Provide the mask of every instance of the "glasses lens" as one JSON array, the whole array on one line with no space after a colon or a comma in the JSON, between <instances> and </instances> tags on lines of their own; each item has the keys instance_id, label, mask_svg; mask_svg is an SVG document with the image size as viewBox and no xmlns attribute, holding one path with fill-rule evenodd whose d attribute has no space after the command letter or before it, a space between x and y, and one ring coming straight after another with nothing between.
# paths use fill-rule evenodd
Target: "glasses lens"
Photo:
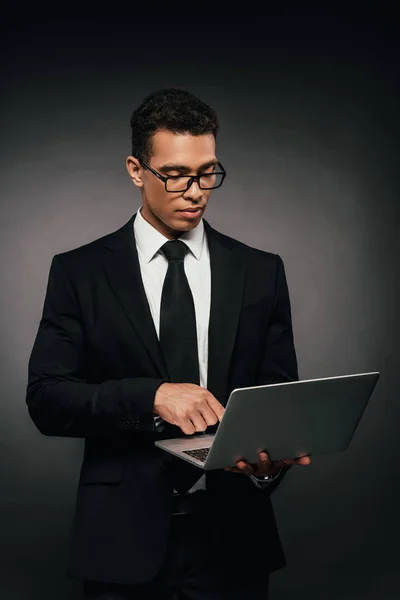
<instances>
[{"instance_id":1,"label":"glasses lens","mask_svg":"<svg viewBox=\"0 0 400 600\"><path fill-rule=\"evenodd\" d=\"M200 188L203 189L211 189L217 187L221 184L223 178L223 174L221 173L212 173L208 174L205 174L201 175L200 180Z\"/></svg>"},{"instance_id":2,"label":"glasses lens","mask_svg":"<svg viewBox=\"0 0 400 600\"><path fill-rule=\"evenodd\" d=\"M184 191L187 189L188 181L190 178L186 176L180 176L182 177L178 177L175 179L169 178L166 183L166 187L167 191L177 192L180 191Z\"/></svg>"},{"instance_id":3,"label":"glasses lens","mask_svg":"<svg viewBox=\"0 0 400 600\"><path fill-rule=\"evenodd\" d=\"M219 186L221 183L223 178L223 174L219 173L208 173L200 176L199 180L201 189L212 189ZM166 187L167 191L179 192L180 191L186 191L191 176L182 176L173 179L169 178L166 183Z\"/></svg>"}]
</instances>

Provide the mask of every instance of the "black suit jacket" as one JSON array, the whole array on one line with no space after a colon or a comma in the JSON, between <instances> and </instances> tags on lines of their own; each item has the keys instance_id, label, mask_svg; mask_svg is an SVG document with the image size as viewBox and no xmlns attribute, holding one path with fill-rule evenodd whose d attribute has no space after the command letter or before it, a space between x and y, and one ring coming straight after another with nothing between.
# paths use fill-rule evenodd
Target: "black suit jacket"
<instances>
[{"instance_id":1,"label":"black suit jacket","mask_svg":"<svg viewBox=\"0 0 400 600\"><path fill-rule=\"evenodd\" d=\"M85 438L84 454L77 493L69 562L67 572L70 577L129 584L142 583L154 577L162 563L171 521L172 482L166 463L167 454L154 446L155 439L184 435L178 427L170 425L160 434L155 431L152 409L157 387L169 378L142 283L133 230L134 215L118 230L81 247L54 256L51 265L42 316L29 363L29 376L26 399L30 416L41 433L50 436ZM209 245L211 269L211 306L209 332L208 388L224 406L233 388L296 380L298 376L292 329L290 303L283 262L278 255L252 248L215 230L204 220ZM281 478L264 490L258 489L246 476L221 470L206 473L208 505L201 534L211 537L209 562L230 573L237 567L254 575L278 569L286 564L277 529L270 496Z\"/></svg>"}]
</instances>

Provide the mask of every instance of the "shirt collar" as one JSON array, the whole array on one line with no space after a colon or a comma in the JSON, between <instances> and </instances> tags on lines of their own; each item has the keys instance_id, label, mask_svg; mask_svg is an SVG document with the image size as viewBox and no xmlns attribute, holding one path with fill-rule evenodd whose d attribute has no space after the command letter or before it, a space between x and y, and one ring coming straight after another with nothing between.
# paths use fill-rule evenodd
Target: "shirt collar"
<instances>
[{"instance_id":1,"label":"shirt collar","mask_svg":"<svg viewBox=\"0 0 400 600\"><path fill-rule=\"evenodd\" d=\"M141 213L142 207L140 207L133 222L135 240L138 248L145 262L148 264L161 248L163 244L170 240L153 227L149 222L145 220ZM204 241L204 225L202 217L200 222L194 229L183 232L179 239L183 241L189 248L197 260L200 260Z\"/></svg>"}]
</instances>

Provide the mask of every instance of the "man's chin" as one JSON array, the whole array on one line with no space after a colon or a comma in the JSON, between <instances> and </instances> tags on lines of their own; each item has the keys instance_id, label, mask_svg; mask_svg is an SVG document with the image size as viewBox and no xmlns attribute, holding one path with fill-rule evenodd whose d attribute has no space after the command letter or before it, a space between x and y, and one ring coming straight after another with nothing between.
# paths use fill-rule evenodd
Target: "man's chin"
<instances>
[{"instance_id":1,"label":"man's chin","mask_svg":"<svg viewBox=\"0 0 400 600\"><path fill-rule=\"evenodd\" d=\"M199 215L192 217L186 217L185 215L181 214L177 211L171 220L169 224L170 227L176 230L183 231L187 231L192 229L196 227L199 223L203 215L203 211L201 211Z\"/></svg>"}]
</instances>

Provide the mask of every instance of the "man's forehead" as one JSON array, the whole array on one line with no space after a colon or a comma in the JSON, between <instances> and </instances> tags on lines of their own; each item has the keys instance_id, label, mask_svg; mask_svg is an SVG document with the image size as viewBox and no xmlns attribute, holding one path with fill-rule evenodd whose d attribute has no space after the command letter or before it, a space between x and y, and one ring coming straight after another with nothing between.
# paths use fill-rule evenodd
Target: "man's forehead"
<instances>
[{"instance_id":1,"label":"man's forehead","mask_svg":"<svg viewBox=\"0 0 400 600\"><path fill-rule=\"evenodd\" d=\"M154 134L152 142L152 154L153 158L162 163L183 164L189 167L199 166L205 162L215 158L215 139L212 133L204 134L196 136L191 134L177 134L167 131L159 131Z\"/></svg>"}]
</instances>

